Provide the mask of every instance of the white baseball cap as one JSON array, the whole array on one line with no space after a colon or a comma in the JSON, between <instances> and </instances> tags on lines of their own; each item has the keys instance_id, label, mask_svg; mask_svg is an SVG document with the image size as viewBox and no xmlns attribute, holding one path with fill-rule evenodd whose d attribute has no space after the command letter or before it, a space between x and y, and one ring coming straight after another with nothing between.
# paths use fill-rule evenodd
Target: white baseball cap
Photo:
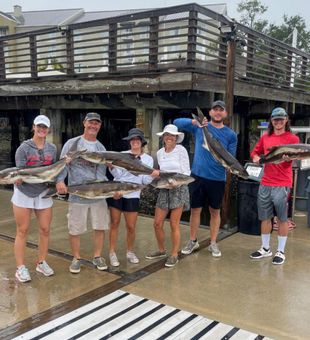
<instances>
[{"instance_id":1,"label":"white baseball cap","mask_svg":"<svg viewBox=\"0 0 310 340\"><path fill-rule=\"evenodd\" d=\"M176 141L177 143L181 143L183 141L184 137L184 133L178 131L178 127L172 124L169 124L165 126L163 131L155 134L162 137L165 133L167 133L177 136L177 140Z\"/></svg>"},{"instance_id":2,"label":"white baseball cap","mask_svg":"<svg viewBox=\"0 0 310 340\"><path fill-rule=\"evenodd\" d=\"M51 124L50 125L50 121L48 117L44 115L38 115L34 120L33 124L35 125L39 125L40 124L44 125L49 128Z\"/></svg>"}]
</instances>

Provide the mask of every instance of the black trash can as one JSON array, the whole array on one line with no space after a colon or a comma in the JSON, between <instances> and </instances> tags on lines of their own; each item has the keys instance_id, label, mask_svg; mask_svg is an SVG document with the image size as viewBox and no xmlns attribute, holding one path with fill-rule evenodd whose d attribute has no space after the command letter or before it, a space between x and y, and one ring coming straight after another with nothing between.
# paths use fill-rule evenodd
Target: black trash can
<instances>
[{"instance_id":1,"label":"black trash can","mask_svg":"<svg viewBox=\"0 0 310 340\"><path fill-rule=\"evenodd\" d=\"M237 205L238 203L238 230L242 233L253 235L261 235L260 222L258 218L257 202L257 198L259 186L259 182L253 181L247 181L238 179Z\"/></svg>"},{"instance_id":2,"label":"black trash can","mask_svg":"<svg viewBox=\"0 0 310 340\"><path fill-rule=\"evenodd\" d=\"M306 192L308 197L307 198L307 224L309 228L310 226L310 176L308 176L307 179L305 189Z\"/></svg>"}]
</instances>

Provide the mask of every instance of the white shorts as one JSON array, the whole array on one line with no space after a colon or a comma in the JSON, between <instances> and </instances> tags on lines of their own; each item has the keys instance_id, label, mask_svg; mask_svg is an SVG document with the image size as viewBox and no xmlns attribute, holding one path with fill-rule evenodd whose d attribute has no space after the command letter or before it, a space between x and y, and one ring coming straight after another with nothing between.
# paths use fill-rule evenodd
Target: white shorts
<instances>
[{"instance_id":1,"label":"white shorts","mask_svg":"<svg viewBox=\"0 0 310 340\"><path fill-rule=\"evenodd\" d=\"M52 207L53 203L53 202L52 198L41 198L47 193L48 189L43 192L38 196L34 197L30 197L21 192L19 189L14 186L14 192L11 201L15 206L25 208L40 210L41 209L46 209Z\"/></svg>"},{"instance_id":2,"label":"white shorts","mask_svg":"<svg viewBox=\"0 0 310 340\"><path fill-rule=\"evenodd\" d=\"M94 203L88 204L82 204L73 202L69 203L68 218L68 226L69 234L74 235L78 235L82 234L87 231L87 227L88 211L90 211L91 223L93 230L109 230L110 217L107 205L106 200L102 200L102 201Z\"/></svg>"}]
</instances>

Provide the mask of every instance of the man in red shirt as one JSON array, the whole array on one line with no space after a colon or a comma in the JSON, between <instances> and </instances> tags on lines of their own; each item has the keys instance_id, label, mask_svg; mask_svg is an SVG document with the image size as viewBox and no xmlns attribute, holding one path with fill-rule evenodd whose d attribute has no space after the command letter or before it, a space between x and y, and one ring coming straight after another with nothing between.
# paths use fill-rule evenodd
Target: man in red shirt
<instances>
[{"instance_id":1,"label":"man in red shirt","mask_svg":"<svg viewBox=\"0 0 310 340\"><path fill-rule=\"evenodd\" d=\"M271 221L275 210L279 221L278 238L278 248L273 258L272 263L276 265L283 264L285 260L284 251L288 233L287 206L287 200L290 189L292 186L292 180L293 174L291 161L286 161L284 155L283 162L276 164L265 164L264 170L264 174L261 181L258 194L258 216L261 221L261 233L262 245L260 249L252 253L250 257L254 259L259 259L272 256L270 248L270 233L272 228ZM266 155L272 146L277 146L287 144L294 144L299 143L299 138L291 132L287 112L282 108L278 107L273 110L271 116L267 132L261 137L251 153L251 157L255 163L258 163L261 155Z\"/></svg>"}]
</instances>

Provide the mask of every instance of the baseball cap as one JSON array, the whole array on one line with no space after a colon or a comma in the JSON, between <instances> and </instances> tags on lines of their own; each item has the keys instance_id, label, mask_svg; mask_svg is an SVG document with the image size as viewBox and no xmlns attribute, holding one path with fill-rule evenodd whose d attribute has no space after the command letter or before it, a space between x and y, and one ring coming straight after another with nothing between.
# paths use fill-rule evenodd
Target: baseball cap
<instances>
[{"instance_id":1,"label":"baseball cap","mask_svg":"<svg viewBox=\"0 0 310 340\"><path fill-rule=\"evenodd\" d=\"M211 107L212 109L217 106L218 106L224 109L226 108L225 102L220 100L215 101L213 102Z\"/></svg>"},{"instance_id":2,"label":"baseball cap","mask_svg":"<svg viewBox=\"0 0 310 340\"><path fill-rule=\"evenodd\" d=\"M99 114L95 112L90 112L88 113L87 113L84 120L98 120L96 121L102 122L101 118Z\"/></svg>"},{"instance_id":3,"label":"baseball cap","mask_svg":"<svg viewBox=\"0 0 310 340\"><path fill-rule=\"evenodd\" d=\"M50 121L48 117L44 115L39 115L34 119L33 124L36 125L40 125L40 124L44 125L49 128L51 124L50 125Z\"/></svg>"},{"instance_id":4,"label":"baseball cap","mask_svg":"<svg viewBox=\"0 0 310 340\"><path fill-rule=\"evenodd\" d=\"M288 115L284 108L278 107L274 109L273 110L271 114L271 119L284 118L286 118Z\"/></svg>"}]
</instances>

